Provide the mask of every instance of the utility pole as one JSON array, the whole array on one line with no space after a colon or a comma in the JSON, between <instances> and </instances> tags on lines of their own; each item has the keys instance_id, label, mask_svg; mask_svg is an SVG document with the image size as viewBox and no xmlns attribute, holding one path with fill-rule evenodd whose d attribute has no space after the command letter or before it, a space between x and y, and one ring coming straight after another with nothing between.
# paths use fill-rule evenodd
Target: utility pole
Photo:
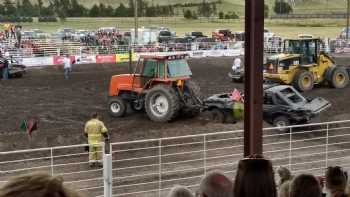
<instances>
[{"instance_id":1,"label":"utility pole","mask_svg":"<svg viewBox=\"0 0 350 197\"><path fill-rule=\"evenodd\" d=\"M134 44L137 44L138 42L138 0L134 0L134 21L135 25L134 23L135 29L135 37Z\"/></svg>"},{"instance_id":2,"label":"utility pole","mask_svg":"<svg viewBox=\"0 0 350 197\"><path fill-rule=\"evenodd\" d=\"M348 42L349 34L349 19L350 15L349 17L350 13L350 7L349 3L350 5L350 0L347 0L347 19L346 34L346 39Z\"/></svg>"},{"instance_id":3,"label":"utility pole","mask_svg":"<svg viewBox=\"0 0 350 197\"><path fill-rule=\"evenodd\" d=\"M245 86L244 127L244 156L248 156L254 154L263 154L263 131L262 129L263 123L263 71L262 67L263 63L263 43L264 21L264 0L245 0L245 66Z\"/></svg>"}]
</instances>

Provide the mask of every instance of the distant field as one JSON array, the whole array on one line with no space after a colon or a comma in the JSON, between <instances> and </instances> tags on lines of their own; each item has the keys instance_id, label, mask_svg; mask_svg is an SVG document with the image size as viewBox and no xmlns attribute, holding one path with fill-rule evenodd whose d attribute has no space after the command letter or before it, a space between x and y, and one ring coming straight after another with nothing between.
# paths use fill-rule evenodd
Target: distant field
<instances>
[{"instance_id":1,"label":"distant field","mask_svg":"<svg viewBox=\"0 0 350 197\"><path fill-rule=\"evenodd\" d=\"M323 13L340 12L344 12L346 8L346 0L304 0L302 1L298 0L294 0L297 2L295 8L294 6L295 13ZM240 15L243 15L244 11L244 4L245 0L221 0L224 2L218 6L218 10L227 12L230 11L234 11ZM79 0L77 1L89 8L96 4L102 3L106 4L111 5L116 8L121 3L128 4L129 0ZM198 3L203 1L201 0L146 0L151 6L152 2L154 4L164 5L182 3ZM269 5L270 13L273 14L273 7L275 0L265 0L265 3ZM50 0L42 0L47 4ZM30 0L34 3L37 3L37 0ZM207 0L207 2L213 1L215 0ZM5 0L0 0L1 3Z\"/></svg>"},{"instance_id":2,"label":"distant field","mask_svg":"<svg viewBox=\"0 0 350 197\"><path fill-rule=\"evenodd\" d=\"M284 37L296 37L297 35L302 33L307 34L311 34L322 37L336 37L341 29L345 26L345 20L339 19L312 19L308 20L265 20L265 27ZM223 28L227 28L233 31L242 31L244 26L244 19L227 21L227 20L220 21L216 20L214 21L202 20L189 21L182 18L183 17L165 18L160 17L158 18L140 18L140 26L164 26L169 27L176 31L178 36L183 36L186 32L197 31L202 31L208 35L215 29ZM55 32L58 28L69 27L76 29L82 29L95 30L100 27L106 27L110 26L117 27L123 30L128 30L133 28L134 23L133 18L68 18L66 22L48 23L40 23L36 22L32 23L24 23L22 24L25 30L34 29L41 29L47 32Z\"/></svg>"}]
</instances>

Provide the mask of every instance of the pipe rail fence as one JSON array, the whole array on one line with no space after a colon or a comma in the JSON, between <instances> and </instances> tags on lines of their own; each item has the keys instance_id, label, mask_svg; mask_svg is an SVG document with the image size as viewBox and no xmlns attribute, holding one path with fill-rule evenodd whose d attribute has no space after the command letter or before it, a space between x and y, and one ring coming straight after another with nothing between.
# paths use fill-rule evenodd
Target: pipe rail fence
<instances>
[{"instance_id":1,"label":"pipe rail fence","mask_svg":"<svg viewBox=\"0 0 350 197\"><path fill-rule=\"evenodd\" d=\"M156 196L160 197L165 196L174 185L180 184L186 186L195 191L202 177L211 170L220 170L230 177L235 177L238 162L243 156L243 130L235 131L220 132L174 137L112 143L103 150L104 168L89 168L88 161L88 152L83 151L86 144L79 145L4 152L0 152L0 185L6 183L10 177L36 171L43 171L50 174L63 176L65 183L90 197ZM265 128L263 138L264 156L272 160L274 167L284 166L290 169L293 174L304 173L311 173L315 175L324 175L327 166L338 165L348 169L350 165L350 120L333 122L303 125L280 128Z\"/></svg>"}]
</instances>

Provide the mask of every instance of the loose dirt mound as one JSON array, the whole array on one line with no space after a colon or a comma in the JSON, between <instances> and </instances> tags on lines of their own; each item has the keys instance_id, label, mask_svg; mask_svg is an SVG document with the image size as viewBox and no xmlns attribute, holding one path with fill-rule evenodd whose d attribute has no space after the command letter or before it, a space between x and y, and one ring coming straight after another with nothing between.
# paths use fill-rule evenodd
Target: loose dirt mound
<instances>
[{"instance_id":1,"label":"loose dirt mound","mask_svg":"<svg viewBox=\"0 0 350 197\"><path fill-rule=\"evenodd\" d=\"M83 135L83 126L93 111L97 111L102 115L102 119L106 124L113 136L112 141L123 141L149 138L153 138L229 130L241 128L242 124L222 124L204 123L197 119L179 119L173 122L165 124L151 122L145 114L136 114L131 112L124 118L111 118L107 113L106 104L109 81L112 75L126 73L128 72L128 64L119 64L117 65L88 65L74 66L71 80L63 80L63 69L56 67L29 70L24 78L0 82L1 93L0 98L0 129L1 133L0 150L6 150L85 143ZM202 59L193 59L189 61L193 72L193 79L199 83L204 96L212 94L230 91L234 88L243 89L243 84L235 84L226 76L232 65L233 58L206 58ZM326 121L350 118L348 114L348 107L350 103L350 88L339 90L324 87L320 87L305 95L310 96L321 96L331 101L333 106L319 117L316 121ZM39 130L34 133L32 139L28 139L27 135L19 130L20 120L37 117L39 121Z\"/></svg>"}]
</instances>

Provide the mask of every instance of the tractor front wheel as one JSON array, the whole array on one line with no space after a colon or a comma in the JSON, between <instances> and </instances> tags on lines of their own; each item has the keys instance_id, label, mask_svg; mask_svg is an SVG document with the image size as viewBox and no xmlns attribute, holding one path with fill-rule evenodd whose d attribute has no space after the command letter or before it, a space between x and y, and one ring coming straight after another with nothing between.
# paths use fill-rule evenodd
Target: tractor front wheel
<instances>
[{"instance_id":1,"label":"tractor front wheel","mask_svg":"<svg viewBox=\"0 0 350 197\"><path fill-rule=\"evenodd\" d=\"M293 81L293 86L300 91L304 92L305 91L309 91L313 89L314 85L314 78L311 72L304 70L299 70L296 74Z\"/></svg>"},{"instance_id":2,"label":"tractor front wheel","mask_svg":"<svg viewBox=\"0 0 350 197\"><path fill-rule=\"evenodd\" d=\"M333 88L344 88L348 85L349 81L349 76L347 71L343 68L338 67L336 68L335 68L332 74L330 83Z\"/></svg>"},{"instance_id":3,"label":"tractor front wheel","mask_svg":"<svg viewBox=\"0 0 350 197\"><path fill-rule=\"evenodd\" d=\"M147 93L145 101L145 106L146 112L148 116L152 121L159 122L167 122L172 120L178 114L180 107L180 100L174 89L172 87L163 85L158 85L153 88Z\"/></svg>"},{"instance_id":4,"label":"tractor front wheel","mask_svg":"<svg viewBox=\"0 0 350 197\"><path fill-rule=\"evenodd\" d=\"M121 98L117 96L115 97L111 97L108 102L108 110L110 115L114 117L123 117L126 113L126 109L127 109L125 101Z\"/></svg>"}]
</instances>

